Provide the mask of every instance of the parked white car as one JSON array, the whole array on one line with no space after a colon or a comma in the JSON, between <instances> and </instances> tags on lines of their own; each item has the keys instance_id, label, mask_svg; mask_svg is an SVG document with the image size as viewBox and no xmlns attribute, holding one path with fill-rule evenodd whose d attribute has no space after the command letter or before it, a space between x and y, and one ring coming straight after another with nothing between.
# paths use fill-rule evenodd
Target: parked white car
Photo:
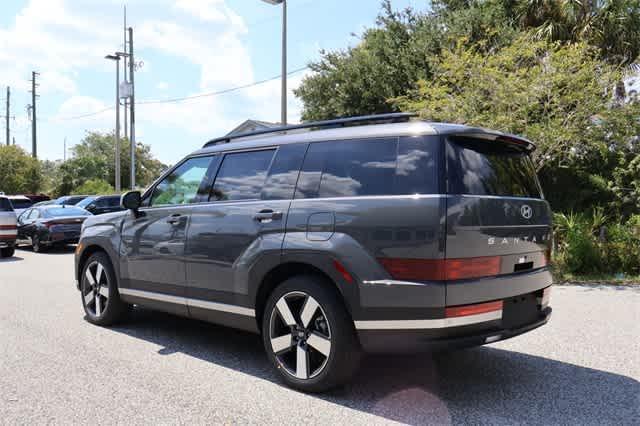
<instances>
[{"instance_id":1,"label":"parked white car","mask_svg":"<svg viewBox=\"0 0 640 426\"><path fill-rule=\"evenodd\" d=\"M0 196L0 257L12 257L15 250L15 244L17 236L17 218L10 200L4 196Z\"/></svg>"}]
</instances>

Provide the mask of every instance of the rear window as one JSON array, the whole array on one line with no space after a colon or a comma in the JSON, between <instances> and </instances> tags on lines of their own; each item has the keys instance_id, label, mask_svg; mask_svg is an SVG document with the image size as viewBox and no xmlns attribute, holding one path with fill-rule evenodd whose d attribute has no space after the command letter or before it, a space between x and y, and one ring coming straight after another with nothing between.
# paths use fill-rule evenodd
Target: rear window
<instances>
[{"instance_id":1,"label":"rear window","mask_svg":"<svg viewBox=\"0 0 640 426\"><path fill-rule=\"evenodd\" d=\"M13 210L13 208L11 202L6 198L1 198L0 196L0 212L12 212Z\"/></svg>"},{"instance_id":2,"label":"rear window","mask_svg":"<svg viewBox=\"0 0 640 426\"><path fill-rule=\"evenodd\" d=\"M31 207L33 204L31 200L27 199L13 199L12 198L11 203L14 209L25 209Z\"/></svg>"},{"instance_id":3,"label":"rear window","mask_svg":"<svg viewBox=\"0 0 640 426\"><path fill-rule=\"evenodd\" d=\"M503 143L463 137L450 137L447 143L447 159L448 193L453 194L483 195L492 196L508 196L532 198L541 198L541 192L533 163L527 153L517 148Z\"/></svg>"},{"instance_id":4,"label":"rear window","mask_svg":"<svg viewBox=\"0 0 640 426\"><path fill-rule=\"evenodd\" d=\"M48 208L43 211L43 215L50 218L53 217L84 216L92 214L87 211L81 208L75 207L54 207L52 208Z\"/></svg>"},{"instance_id":5,"label":"rear window","mask_svg":"<svg viewBox=\"0 0 640 426\"><path fill-rule=\"evenodd\" d=\"M437 164L439 142L437 138L423 137L395 138L322 142L310 144L297 186L296 198L320 198L362 196L430 194L438 193Z\"/></svg>"}]
</instances>

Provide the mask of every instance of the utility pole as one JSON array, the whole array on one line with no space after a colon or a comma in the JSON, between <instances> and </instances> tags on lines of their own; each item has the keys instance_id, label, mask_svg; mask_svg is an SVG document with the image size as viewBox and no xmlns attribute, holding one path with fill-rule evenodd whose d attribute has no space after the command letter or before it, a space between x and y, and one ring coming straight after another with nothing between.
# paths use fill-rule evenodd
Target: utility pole
<instances>
[{"instance_id":1,"label":"utility pole","mask_svg":"<svg viewBox=\"0 0 640 426\"><path fill-rule=\"evenodd\" d=\"M129 39L129 74L131 87L130 106L130 147L131 151L130 168L130 184L132 191L135 187L135 172L136 168L135 163L136 146L135 129L135 96L134 73L134 63L135 65L133 42L133 27L128 27Z\"/></svg>"},{"instance_id":2,"label":"utility pole","mask_svg":"<svg viewBox=\"0 0 640 426\"><path fill-rule=\"evenodd\" d=\"M32 91L31 89L32 99L31 109L32 117L32 157L37 159L37 125L36 104L36 100L37 96L36 91L37 84L36 83L36 76L40 74L34 71L32 73Z\"/></svg>"},{"instance_id":3,"label":"utility pole","mask_svg":"<svg viewBox=\"0 0 640 426\"><path fill-rule=\"evenodd\" d=\"M10 88L11 87L7 86L6 103L6 117L5 115L6 121L6 145L9 146L10 144Z\"/></svg>"},{"instance_id":4,"label":"utility pole","mask_svg":"<svg viewBox=\"0 0 640 426\"><path fill-rule=\"evenodd\" d=\"M125 139L129 140L128 127L128 98L125 97L123 100L124 108L124 135ZM123 28L124 40L123 49L125 53L128 53L127 32L127 24L126 5L124 5L124 24ZM129 81L128 77L127 66L127 54L123 58L123 74L125 83Z\"/></svg>"}]
</instances>

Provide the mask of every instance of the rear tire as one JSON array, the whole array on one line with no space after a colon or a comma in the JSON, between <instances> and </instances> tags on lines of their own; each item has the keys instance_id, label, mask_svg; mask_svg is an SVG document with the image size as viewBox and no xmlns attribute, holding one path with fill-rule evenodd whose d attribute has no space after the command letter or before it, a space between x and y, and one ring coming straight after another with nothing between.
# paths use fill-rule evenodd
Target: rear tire
<instances>
[{"instance_id":1,"label":"rear tire","mask_svg":"<svg viewBox=\"0 0 640 426\"><path fill-rule=\"evenodd\" d=\"M8 258L13 257L15 252L15 248L13 247L7 247L9 248L4 248L0 249L0 256L3 258Z\"/></svg>"},{"instance_id":2,"label":"rear tire","mask_svg":"<svg viewBox=\"0 0 640 426\"><path fill-rule=\"evenodd\" d=\"M104 252L98 252L91 255L84 265L80 279L81 280L80 291L82 305L85 311L87 321L93 324L103 326L108 326L123 320L126 316L129 306L122 301L119 295L115 273L109 257Z\"/></svg>"},{"instance_id":3,"label":"rear tire","mask_svg":"<svg viewBox=\"0 0 640 426\"><path fill-rule=\"evenodd\" d=\"M45 249L40 240L39 236L35 235L32 238L32 248L35 253L41 253L45 251Z\"/></svg>"},{"instance_id":4,"label":"rear tire","mask_svg":"<svg viewBox=\"0 0 640 426\"><path fill-rule=\"evenodd\" d=\"M279 375L288 386L306 392L322 392L344 384L350 380L358 368L361 357L361 351L356 335L354 325L341 299L330 283L319 277L309 275L292 277L279 285L268 297L262 320L262 333L264 346L269 359L275 367Z\"/></svg>"}]
</instances>

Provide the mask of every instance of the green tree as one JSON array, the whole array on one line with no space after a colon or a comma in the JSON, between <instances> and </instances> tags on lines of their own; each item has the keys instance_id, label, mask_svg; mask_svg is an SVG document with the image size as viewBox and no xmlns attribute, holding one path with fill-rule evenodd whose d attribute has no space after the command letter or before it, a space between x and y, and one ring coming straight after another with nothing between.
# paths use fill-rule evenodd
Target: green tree
<instances>
[{"instance_id":1,"label":"green tree","mask_svg":"<svg viewBox=\"0 0 640 426\"><path fill-rule=\"evenodd\" d=\"M377 21L377 27L366 30L362 36L359 44L355 47L333 52L322 52L322 59L309 65L315 73L305 79L295 94L303 100L304 106L302 116L303 120L316 120L344 116L391 112L396 110L395 106L388 103L387 99L402 95L420 79L429 78L431 74L429 59L439 51L440 47L441 32L430 15L420 15L409 9L398 12L391 8L390 1L386 0L383 4L383 10Z\"/></svg>"},{"instance_id":2,"label":"green tree","mask_svg":"<svg viewBox=\"0 0 640 426\"><path fill-rule=\"evenodd\" d=\"M110 194L114 192L114 188L110 184L103 180L99 179L91 179L86 181L81 185L72 191L73 194L82 195L97 195Z\"/></svg>"},{"instance_id":3,"label":"green tree","mask_svg":"<svg viewBox=\"0 0 640 426\"><path fill-rule=\"evenodd\" d=\"M115 139L113 134L106 134L95 132L89 132L81 142L72 148L72 157L59 166L60 177L55 191L57 195L69 194L89 180L101 180L113 187L115 186ZM140 187L147 186L167 167L152 156L150 147L142 143L137 143L136 156L136 184ZM121 143L121 182L123 187L127 187L130 180L130 157L128 140L124 139Z\"/></svg>"},{"instance_id":4,"label":"green tree","mask_svg":"<svg viewBox=\"0 0 640 426\"><path fill-rule=\"evenodd\" d=\"M42 176L39 162L21 148L16 146L3 146L0 146L0 190L8 194L37 193L41 187L42 181Z\"/></svg>"},{"instance_id":5,"label":"green tree","mask_svg":"<svg viewBox=\"0 0 640 426\"><path fill-rule=\"evenodd\" d=\"M596 49L584 43L566 44L535 40L528 34L523 34L512 43L491 55L486 55L461 41L455 49L444 52L433 64L436 76L428 81L419 81L419 88L394 101L402 110L419 112L423 117L437 121L447 121L486 127L526 136L538 145L534 160L548 194L564 194L551 202L553 206L562 210L587 208L590 202L602 203L611 202L615 195L612 184L612 171L621 160L638 155L633 143L634 136L640 134L639 105L613 102L612 89L621 76L617 67L601 62ZM567 194L566 188L579 182L574 192Z\"/></svg>"}]
</instances>

